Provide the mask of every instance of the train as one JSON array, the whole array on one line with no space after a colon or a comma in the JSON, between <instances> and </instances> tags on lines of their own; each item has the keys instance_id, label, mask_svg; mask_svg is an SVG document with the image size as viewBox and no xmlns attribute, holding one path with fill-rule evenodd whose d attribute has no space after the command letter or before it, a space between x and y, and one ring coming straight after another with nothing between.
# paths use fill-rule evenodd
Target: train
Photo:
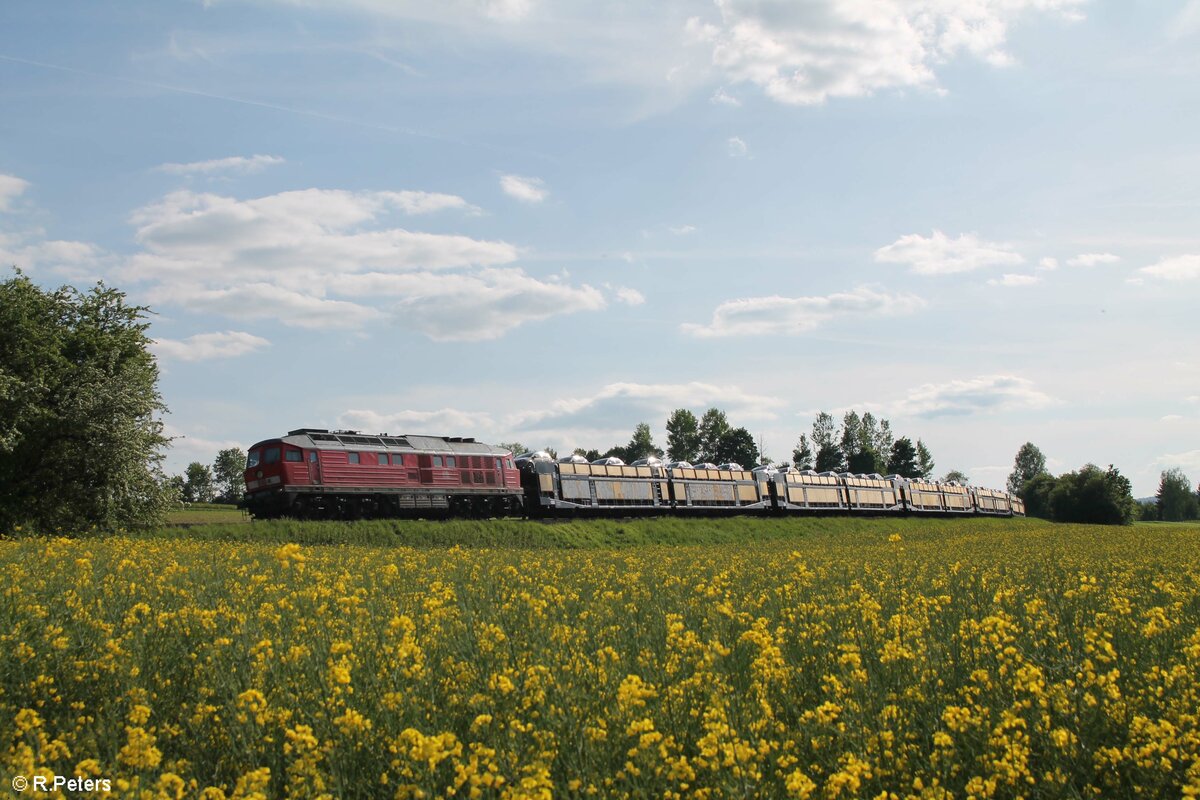
<instances>
[{"instance_id":1,"label":"train","mask_svg":"<svg viewBox=\"0 0 1200 800\"><path fill-rule=\"evenodd\" d=\"M598 515L621 516L652 514L905 514L1025 516L1024 502L1007 491L893 475L839 473L764 466L747 469L737 464L698 464L647 457L628 464L612 457L589 461L578 454L556 459L543 451L519 454L469 438L419 435L364 434L356 431L301 428L279 437L258 442L248 449L243 506L256 518L347 519L406 517L460 517L525 516L537 518Z\"/></svg>"}]
</instances>

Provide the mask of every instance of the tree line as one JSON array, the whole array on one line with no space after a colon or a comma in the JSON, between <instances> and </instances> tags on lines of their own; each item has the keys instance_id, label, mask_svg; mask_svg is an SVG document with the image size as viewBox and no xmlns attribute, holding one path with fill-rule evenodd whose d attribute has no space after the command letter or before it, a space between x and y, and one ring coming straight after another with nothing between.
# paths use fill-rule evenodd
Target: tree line
<instances>
[{"instance_id":1,"label":"tree line","mask_svg":"<svg viewBox=\"0 0 1200 800\"><path fill-rule=\"evenodd\" d=\"M183 475L173 475L167 481L177 502L226 503L236 504L245 496L244 475L247 458L245 452L238 448L227 448L219 451L211 466L198 461L190 462Z\"/></svg>"},{"instance_id":2,"label":"tree line","mask_svg":"<svg viewBox=\"0 0 1200 800\"><path fill-rule=\"evenodd\" d=\"M576 447L573 452L591 461L616 456L627 463L649 457L694 463L736 463L748 468L762 464L807 470L862 473L896 474L908 478L933 478L934 458L923 440L894 436L889 419L876 418L870 411L861 415L852 410L843 415L840 428L831 413L820 412L813 422L811 433L801 434L788 460L776 462L762 452L748 428L732 426L725 411L714 407L708 409L699 417L689 409L681 408L672 411L665 422L667 436L664 449L655 443L649 424L643 421L637 425L628 443L606 449ZM968 479L961 471L951 470L943 479L965 483ZM515 453L529 452L521 442L501 443ZM558 457L554 448L543 448L553 457Z\"/></svg>"},{"instance_id":3,"label":"tree line","mask_svg":"<svg viewBox=\"0 0 1200 800\"><path fill-rule=\"evenodd\" d=\"M1179 521L1200 518L1200 486L1193 492L1192 485L1181 469L1173 468L1162 472L1155 503L1139 503L1132 496L1130 481L1110 464L1105 470L1093 464L1086 464L1078 470L1054 476L1047 470L1045 455L1034 444L1027 442L1019 450L1014 461L1014 468L1007 481L1007 489L1023 499L1028 515L1064 522L1081 522L1111 524L1130 524L1137 519L1148 520Z\"/></svg>"}]
</instances>

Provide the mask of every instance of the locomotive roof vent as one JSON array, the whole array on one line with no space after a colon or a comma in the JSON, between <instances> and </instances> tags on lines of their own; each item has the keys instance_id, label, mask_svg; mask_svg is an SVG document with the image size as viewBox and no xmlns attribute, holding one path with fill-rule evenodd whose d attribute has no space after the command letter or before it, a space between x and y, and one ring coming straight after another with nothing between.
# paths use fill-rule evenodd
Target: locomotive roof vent
<instances>
[{"instance_id":1,"label":"locomotive roof vent","mask_svg":"<svg viewBox=\"0 0 1200 800\"><path fill-rule=\"evenodd\" d=\"M317 433L320 434L326 434L330 432L326 429L304 428L288 431L288 436L311 434Z\"/></svg>"}]
</instances>

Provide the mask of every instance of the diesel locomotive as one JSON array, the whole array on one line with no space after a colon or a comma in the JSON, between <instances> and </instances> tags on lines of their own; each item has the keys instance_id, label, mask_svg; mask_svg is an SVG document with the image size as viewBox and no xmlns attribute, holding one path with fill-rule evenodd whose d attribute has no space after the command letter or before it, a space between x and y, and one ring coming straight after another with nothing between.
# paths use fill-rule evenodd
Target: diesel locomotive
<instances>
[{"instance_id":1,"label":"diesel locomotive","mask_svg":"<svg viewBox=\"0 0 1200 800\"><path fill-rule=\"evenodd\" d=\"M289 517L319 519L528 515L533 516L742 513L747 514L836 513L1024 516L1024 502L1004 491L901 477L759 467L748 470L737 464L694 464L649 458L627 464L613 457L590 462L577 455L554 459L544 452L515 455L508 450L463 437L368 435L357 432L304 428L252 445L247 455L245 507L257 518Z\"/></svg>"}]
</instances>

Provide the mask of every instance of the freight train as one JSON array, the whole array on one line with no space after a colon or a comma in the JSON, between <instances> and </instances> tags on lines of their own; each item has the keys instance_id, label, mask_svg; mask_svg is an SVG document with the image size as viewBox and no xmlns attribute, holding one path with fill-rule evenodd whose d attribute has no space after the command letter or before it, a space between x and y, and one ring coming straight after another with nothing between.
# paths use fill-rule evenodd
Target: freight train
<instances>
[{"instance_id":1,"label":"freight train","mask_svg":"<svg viewBox=\"0 0 1200 800\"><path fill-rule=\"evenodd\" d=\"M304 428L252 445L247 455L245 507L257 518L347 519L408 516L423 517L526 515L536 517L581 515L859 513L1024 516L1022 499L998 490L901 477L759 467L748 470L737 464L694 464L646 458L627 465L613 457L590 462L577 455L556 459L541 451L514 456L509 450L462 437L367 435L357 432Z\"/></svg>"}]
</instances>

